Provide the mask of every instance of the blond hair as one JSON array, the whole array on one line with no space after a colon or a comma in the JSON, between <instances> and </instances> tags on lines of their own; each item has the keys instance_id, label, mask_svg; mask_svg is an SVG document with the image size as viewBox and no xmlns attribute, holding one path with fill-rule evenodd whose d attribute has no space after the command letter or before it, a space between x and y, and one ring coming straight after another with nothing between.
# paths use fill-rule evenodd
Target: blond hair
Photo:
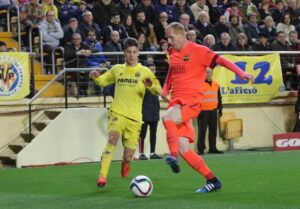
<instances>
[{"instance_id":1,"label":"blond hair","mask_svg":"<svg viewBox=\"0 0 300 209\"><path fill-rule=\"evenodd\" d=\"M173 29L176 33L180 32L178 33L185 33L186 31L185 27L180 23L178 22L173 22L169 24L166 28L166 30Z\"/></svg>"}]
</instances>

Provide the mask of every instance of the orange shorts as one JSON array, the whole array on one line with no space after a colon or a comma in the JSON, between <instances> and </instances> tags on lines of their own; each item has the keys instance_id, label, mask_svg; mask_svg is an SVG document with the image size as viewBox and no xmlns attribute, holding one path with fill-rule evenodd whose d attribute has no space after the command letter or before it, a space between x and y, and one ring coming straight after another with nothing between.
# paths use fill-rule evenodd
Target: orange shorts
<instances>
[{"instance_id":1,"label":"orange shorts","mask_svg":"<svg viewBox=\"0 0 300 209\"><path fill-rule=\"evenodd\" d=\"M194 143L194 136L195 138L194 130L191 123L191 119L198 117L201 111L201 97L198 97L194 96L196 97L182 98L178 98L174 100L171 101L168 107L169 108L178 104L179 105L181 106L181 115L182 123L178 125L179 135L179 136L183 137L188 138L190 143Z\"/></svg>"}]
</instances>

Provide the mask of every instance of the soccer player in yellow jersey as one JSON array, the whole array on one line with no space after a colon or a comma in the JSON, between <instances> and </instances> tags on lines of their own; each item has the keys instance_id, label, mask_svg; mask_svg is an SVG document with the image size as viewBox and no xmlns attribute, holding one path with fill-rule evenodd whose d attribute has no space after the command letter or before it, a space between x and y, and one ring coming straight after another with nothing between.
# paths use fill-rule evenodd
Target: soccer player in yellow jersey
<instances>
[{"instance_id":1,"label":"soccer player in yellow jersey","mask_svg":"<svg viewBox=\"0 0 300 209\"><path fill-rule=\"evenodd\" d=\"M90 78L94 80L95 83L103 87L115 83L115 90L114 99L111 106L109 114L109 136L107 144L102 153L99 177L97 183L99 187L105 186L107 182L106 178L117 142L122 137L124 149L121 173L122 177L126 178L130 172L130 168L129 164L133 157L135 151L137 147L142 123L142 105L143 99L146 89L155 95L159 95L161 91L161 87L158 80L149 68L142 66L138 61L139 52L137 39L130 38L126 38L124 45L125 64L118 64L113 66L112 68L101 75L99 71L91 71Z\"/></svg>"}]
</instances>

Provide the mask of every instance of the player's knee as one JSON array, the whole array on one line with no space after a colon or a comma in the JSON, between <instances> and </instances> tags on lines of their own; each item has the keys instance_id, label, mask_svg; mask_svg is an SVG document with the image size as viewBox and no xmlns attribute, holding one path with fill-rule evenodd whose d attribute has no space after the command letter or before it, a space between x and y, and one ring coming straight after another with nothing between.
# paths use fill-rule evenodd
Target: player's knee
<instances>
[{"instance_id":1,"label":"player's knee","mask_svg":"<svg viewBox=\"0 0 300 209\"><path fill-rule=\"evenodd\" d=\"M119 137L119 133L115 131L113 131L109 133L109 136L108 143L116 145Z\"/></svg>"},{"instance_id":2,"label":"player's knee","mask_svg":"<svg viewBox=\"0 0 300 209\"><path fill-rule=\"evenodd\" d=\"M162 116L162 120L163 122L166 121L171 120L171 116L170 118L169 115L166 114Z\"/></svg>"},{"instance_id":3,"label":"player's knee","mask_svg":"<svg viewBox=\"0 0 300 209\"><path fill-rule=\"evenodd\" d=\"M181 155L185 153L190 149L189 144L189 140L186 138L180 137L179 142L179 148L178 146L179 152Z\"/></svg>"}]
</instances>

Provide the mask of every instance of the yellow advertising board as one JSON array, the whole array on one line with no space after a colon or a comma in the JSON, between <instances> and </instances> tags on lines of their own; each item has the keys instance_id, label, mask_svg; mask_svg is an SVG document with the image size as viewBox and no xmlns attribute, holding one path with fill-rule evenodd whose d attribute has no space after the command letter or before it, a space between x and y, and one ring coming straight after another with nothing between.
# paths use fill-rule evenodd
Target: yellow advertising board
<instances>
[{"instance_id":1,"label":"yellow advertising board","mask_svg":"<svg viewBox=\"0 0 300 209\"><path fill-rule=\"evenodd\" d=\"M255 82L252 84L248 81L244 81L232 72L220 66L214 68L213 80L215 80L220 84L220 88L222 96L222 100L224 104L231 104L254 103L261 103L268 102L277 95L279 89L283 82L282 75L280 59L279 54L269 54L271 55L259 56L243 56L223 55L227 58L232 61L236 64L243 70L248 73L252 74L255 78Z\"/></svg>"},{"instance_id":2,"label":"yellow advertising board","mask_svg":"<svg viewBox=\"0 0 300 209\"><path fill-rule=\"evenodd\" d=\"M16 100L21 99L27 96L30 92L30 78L29 61L29 57L28 53L12 52L1 52L0 55L0 101L9 100Z\"/></svg>"}]
</instances>

